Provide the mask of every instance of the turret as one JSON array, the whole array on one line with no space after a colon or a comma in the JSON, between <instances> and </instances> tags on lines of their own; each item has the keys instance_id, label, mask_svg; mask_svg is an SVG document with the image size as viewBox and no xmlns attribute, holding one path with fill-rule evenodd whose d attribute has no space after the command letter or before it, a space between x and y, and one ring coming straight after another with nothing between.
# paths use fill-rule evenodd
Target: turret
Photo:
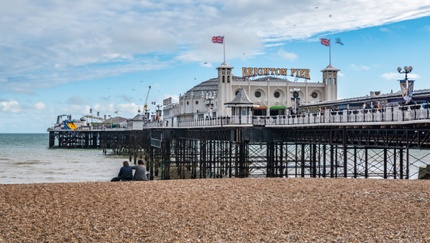
<instances>
[{"instance_id":1,"label":"turret","mask_svg":"<svg viewBox=\"0 0 430 243\"><path fill-rule=\"evenodd\" d=\"M332 101L337 100L337 75L340 70L330 65L325 68L326 69L321 70L323 83L325 84L325 100L328 101Z\"/></svg>"},{"instance_id":2,"label":"turret","mask_svg":"<svg viewBox=\"0 0 430 243\"><path fill-rule=\"evenodd\" d=\"M228 65L227 63L223 62L218 68L217 66L218 74L218 87L217 104L218 110L217 115L220 116L225 116L230 115L230 108L228 108L224 107L224 103L229 102L233 99L232 92L232 84L231 86L233 76L232 71L233 67Z\"/></svg>"}]
</instances>

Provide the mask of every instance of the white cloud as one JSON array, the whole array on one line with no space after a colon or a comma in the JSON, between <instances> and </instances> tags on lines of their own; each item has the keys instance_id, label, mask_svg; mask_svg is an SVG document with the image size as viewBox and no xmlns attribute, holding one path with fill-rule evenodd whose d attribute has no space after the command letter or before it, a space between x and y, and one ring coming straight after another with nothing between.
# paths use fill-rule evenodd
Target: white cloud
<instances>
[{"instance_id":1,"label":"white cloud","mask_svg":"<svg viewBox=\"0 0 430 243\"><path fill-rule=\"evenodd\" d=\"M356 70L363 71L371 70L370 69L370 67L363 65L361 65L351 64L351 67Z\"/></svg>"},{"instance_id":2,"label":"white cloud","mask_svg":"<svg viewBox=\"0 0 430 243\"><path fill-rule=\"evenodd\" d=\"M145 1L87 1L83 0L54 2L56 4L44 4L44 1L18 0L0 2L0 31L8 34L2 36L0 63L0 70L4 70L0 80L1 90L30 93L36 87L48 87L69 82L92 79L145 70L159 69L178 61L203 63L218 60L222 57L222 46L209 42L212 35L225 35L227 58L247 58L264 53L263 48L277 48L284 40L305 39L325 33L339 32L422 17L430 15L428 0L415 0L406 4L401 1L390 0L370 1L353 0L349 1L328 0L324 1L308 0L303 1L281 0L273 0L269 3L259 0L237 1L205 1L191 0L178 2L164 1L149 0ZM279 53L289 60L297 59L296 53Z\"/></svg>"},{"instance_id":3,"label":"white cloud","mask_svg":"<svg viewBox=\"0 0 430 243\"><path fill-rule=\"evenodd\" d=\"M17 101L13 99L9 99L11 100L1 101L0 102L0 110L5 112L9 112L16 113L21 111L20 105L19 105L18 101Z\"/></svg>"},{"instance_id":4,"label":"white cloud","mask_svg":"<svg viewBox=\"0 0 430 243\"><path fill-rule=\"evenodd\" d=\"M33 107L37 110L42 110L46 108L44 107L46 107L44 103L39 101L40 102L36 102Z\"/></svg>"},{"instance_id":5,"label":"white cloud","mask_svg":"<svg viewBox=\"0 0 430 243\"><path fill-rule=\"evenodd\" d=\"M297 59L298 55L297 57L297 54L285 51L286 50L281 49L278 51L278 55L279 55L284 58L288 60L293 60Z\"/></svg>"},{"instance_id":6,"label":"white cloud","mask_svg":"<svg viewBox=\"0 0 430 243\"><path fill-rule=\"evenodd\" d=\"M387 80L399 80L404 79L404 75L397 72L393 72L391 73L385 73L381 75L381 77ZM408 78L411 79L419 79L420 77L421 76L415 73L410 73L409 75L408 73Z\"/></svg>"}]
</instances>

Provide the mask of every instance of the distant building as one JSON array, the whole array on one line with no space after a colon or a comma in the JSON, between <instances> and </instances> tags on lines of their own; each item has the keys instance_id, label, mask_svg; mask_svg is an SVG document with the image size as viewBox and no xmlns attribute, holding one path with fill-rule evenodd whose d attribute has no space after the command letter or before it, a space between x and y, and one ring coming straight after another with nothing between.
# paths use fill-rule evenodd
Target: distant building
<instances>
[{"instance_id":1,"label":"distant building","mask_svg":"<svg viewBox=\"0 0 430 243\"><path fill-rule=\"evenodd\" d=\"M309 69L265 68L250 68L246 67L242 68L242 76L233 76L233 67L223 62L217 69L218 73L218 77L210 79L199 84L179 96L179 103L173 103L171 98L163 100L163 118L165 126L174 126L177 122L203 118L215 118L229 116L238 112L234 104L236 104L240 107L244 106L248 107L240 110L245 114L255 116L284 115L294 110L298 105L326 101L332 101L337 100L337 78L339 69L335 68L330 65L322 70L322 81L316 82L310 82ZM241 99L243 103L236 103ZM243 97L236 98L237 94ZM293 81L289 80L290 77Z\"/></svg>"}]
</instances>

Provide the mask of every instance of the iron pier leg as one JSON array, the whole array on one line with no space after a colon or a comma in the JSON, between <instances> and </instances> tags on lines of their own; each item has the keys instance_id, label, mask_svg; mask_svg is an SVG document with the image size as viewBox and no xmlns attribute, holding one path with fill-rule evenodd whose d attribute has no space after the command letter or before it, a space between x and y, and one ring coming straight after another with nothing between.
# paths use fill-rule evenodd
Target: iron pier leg
<instances>
[{"instance_id":1,"label":"iron pier leg","mask_svg":"<svg viewBox=\"0 0 430 243\"><path fill-rule=\"evenodd\" d=\"M315 178L317 177L317 162L316 164L317 158L316 153L317 149L316 144L312 144L311 147L312 145L312 167L311 165L312 173L312 177Z\"/></svg>"},{"instance_id":2,"label":"iron pier leg","mask_svg":"<svg viewBox=\"0 0 430 243\"><path fill-rule=\"evenodd\" d=\"M345 144L343 147L343 156L344 164L343 162L344 176L343 174L344 178L347 178L348 174L346 173L348 172L347 169L348 162L347 151L347 147Z\"/></svg>"},{"instance_id":3,"label":"iron pier leg","mask_svg":"<svg viewBox=\"0 0 430 243\"><path fill-rule=\"evenodd\" d=\"M397 155L396 155L397 153L395 148L393 154L394 154L393 163L394 164L393 167L394 167L393 169L393 173L394 179L397 179Z\"/></svg>"},{"instance_id":4,"label":"iron pier leg","mask_svg":"<svg viewBox=\"0 0 430 243\"><path fill-rule=\"evenodd\" d=\"M406 164L407 162L406 169L406 179L410 179L410 173L409 175L410 171L409 154L409 148L406 148Z\"/></svg>"},{"instance_id":5,"label":"iron pier leg","mask_svg":"<svg viewBox=\"0 0 430 243\"><path fill-rule=\"evenodd\" d=\"M368 178L368 149L366 146L365 151L365 162L364 160L365 164L365 178Z\"/></svg>"},{"instance_id":6,"label":"iron pier leg","mask_svg":"<svg viewBox=\"0 0 430 243\"><path fill-rule=\"evenodd\" d=\"M301 144L301 177L305 177L305 144Z\"/></svg>"},{"instance_id":7,"label":"iron pier leg","mask_svg":"<svg viewBox=\"0 0 430 243\"><path fill-rule=\"evenodd\" d=\"M384 158L383 165L384 169L383 167L384 172L382 173L384 173L383 178L386 179L388 178L388 173L387 175L388 169L388 163L387 159L388 161L387 154L387 148L384 148L383 151L383 156Z\"/></svg>"},{"instance_id":8,"label":"iron pier leg","mask_svg":"<svg viewBox=\"0 0 430 243\"><path fill-rule=\"evenodd\" d=\"M327 174L326 168L327 164L326 164L327 148L326 144L324 144L323 147L323 178L326 178L326 174Z\"/></svg>"},{"instance_id":9,"label":"iron pier leg","mask_svg":"<svg viewBox=\"0 0 430 243\"><path fill-rule=\"evenodd\" d=\"M229 177L232 178L233 176L232 170L234 169L232 168L233 162L232 164L233 156L233 142L229 142L229 156L228 160L229 166L228 164L229 170Z\"/></svg>"},{"instance_id":10,"label":"iron pier leg","mask_svg":"<svg viewBox=\"0 0 430 243\"><path fill-rule=\"evenodd\" d=\"M294 160L295 166L295 177L298 177L298 144L295 144L295 162Z\"/></svg>"},{"instance_id":11,"label":"iron pier leg","mask_svg":"<svg viewBox=\"0 0 430 243\"><path fill-rule=\"evenodd\" d=\"M283 157L284 147L283 142L280 142L279 149L280 149L279 154L279 158L280 170L279 177L282 178L284 177L284 161L283 163L284 159Z\"/></svg>"},{"instance_id":12,"label":"iron pier leg","mask_svg":"<svg viewBox=\"0 0 430 243\"><path fill-rule=\"evenodd\" d=\"M330 177L333 178L334 178L334 168L335 170L334 165L335 161L334 156L334 145L330 145Z\"/></svg>"},{"instance_id":13,"label":"iron pier leg","mask_svg":"<svg viewBox=\"0 0 430 243\"><path fill-rule=\"evenodd\" d=\"M401 149L403 148L399 149L399 153L400 165L400 179L404 179L404 168L403 153L403 149Z\"/></svg>"},{"instance_id":14,"label":"iron pier leg","mask_svg":"<svg viewBox=\"0 0 430 243\"><path fill-rule=\"evenodd\" d=\"M353 177L356 178L357 178L357 148L358 147L354 146L354 168Z\"/></svg>"}]
</instances>

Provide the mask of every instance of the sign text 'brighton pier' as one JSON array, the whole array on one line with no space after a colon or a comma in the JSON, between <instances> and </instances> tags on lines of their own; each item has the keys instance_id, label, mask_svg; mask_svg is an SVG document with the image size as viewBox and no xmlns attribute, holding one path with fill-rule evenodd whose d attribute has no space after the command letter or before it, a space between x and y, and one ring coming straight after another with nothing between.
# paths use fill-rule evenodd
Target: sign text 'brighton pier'
<instances>
[{"instance_id":1,"label":"sign text 'brighton pier'","mask_svg":"<svg viewBox=\"0 0 430 243\"><path fill-rule=\"evenodd\" d=\"M287 76L288 74L288 69L290 72L289 71L291 77L292 76L306 79L310 79L310 70L308 69L303 69L293 68L289 69L285 68L275 68L247 67L243 67L242 70L242 77L264 76L271 75L283 76Z\"/></svg>"}]
</instances>

